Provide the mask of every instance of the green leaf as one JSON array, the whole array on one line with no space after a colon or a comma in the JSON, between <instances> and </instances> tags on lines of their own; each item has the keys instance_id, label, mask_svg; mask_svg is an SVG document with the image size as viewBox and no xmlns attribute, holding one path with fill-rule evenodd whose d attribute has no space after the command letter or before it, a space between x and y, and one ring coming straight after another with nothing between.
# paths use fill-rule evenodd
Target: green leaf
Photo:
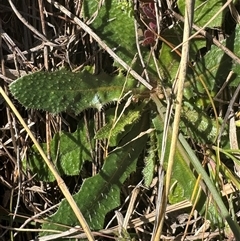
<instances>
[{"instance_id":1,"label":"green leaf","mask_svg":"<svg viewBox=\"0 0 240 241\"><path fill-rule=\"evenodd\" d=\"M28 108L39 109L54 113L58 113L64 111L69 111L77 114L88 108L94 108L101 110L104 105L111 102L119 100L122 96L123 89L126 91L137 91L135 87L136 83L133 79L128 79L126 82L126 77L120 74L116 76L111 76L104 73L97 75L93 75L87 71L75 73L63 69L53 72L38 72L19 78L10 85L10 89L15 98L23 105Z\"/></svg>"},{"instance_id":2,"label":"green leaf","mask_svg":"<svg viewBox=\"0 0 240 241\"><path fill-rule=\"evenodd\" d=\"M183 29L183 25L179 24L180 25L177 25L172 28L165 30L162 34L162 35L167 42L172 45L172 48L167 44L163 41L159 54L159 67L165 79L165 81L168 81L168 86L172 83L176 76L177 72L179 68L179 64L181 59L180 54L181 56L181 49L177 49L178 53L171 49L175 47L182 43ZM190 46L189 55L190 61L195 61L197 55L199 50L200 49L206 46L206 42L204 40L200 39L194 39L190 41Z\"/></svg>"},{"instance_id":3,"label":"green leaf","mask_svg":"<svg viewBox=\"0 0 240 241\"><path fill-rule=\"evenodd\" d=\"M131 142L130 141L138 135L140 131L145 131L149 124L147 114L131 130L120 144L124 147L114 151L107 157L101 170L98 174L85 180L79 192L72 196L78 205L86 220L92 230L97 230L103 228L105 217L107 213L120 205L120 190L122 185L132 172L136 170L136 164L138 158L146 144L147 138L145 135ZM42 228L44 229L59 230L64 230L69 229L59 225L60 224L71 226L78 225L78 221L66 200L64 199L61 203L57 212L49 218L49 223L45 222Z\"/></svg>"},{"instance_id":4,"label":"green leaf","mask_svg":"<svg viewBox=\"0 0 240 241\"><path fill-rule=\"evenodd\" d=\"M197 108L193 109L189 109L186 107L184 107L182 113L182 121L181 126L183 126L182 131L186 133L197 143L211 144L215 142L220 130L217 129L217 120L205 114L207 113L201 109ZM225 145L229 142L228 137L228 133L225 128L222 134L222 140L221 145ZM220 127L220 122L219 125Z\"/></svg>"},{"instance_id":5,"label":"green leaf","mask_svg":"<svg viewBox=\"0 0 240 241\"><path fill-rule=\"evenodd\" d=\"M172 173L171 186L171 191L169 195L169 201L173 204L185 200L191 200L192 195L196 181L196 179L191 170L187 164L187 162L190 163L189 158L187 154L179 142L178 142L176 151L175 155L175 159ZM162 142L163 134L163 122L158 116L153 119L153 124L156 129L157 147L159 159L160 159L161 153ZM169 156L171 141L171 135L169 132L167 140L165 157ZM164 165L167 166L167 158L166 159Z\"/></svg>"},{"instance_id":6,"label":"green leaf","mask_svg":"<svg viewBox=\"0 0 240 241\"><path fill-rule=\"evenodd\" d=\"M213 97L216 93L226 80L228 76L230 71L233 69L234 73L231 77L230 82L232 86L236 86L240 83L239 74L240 74L239 65L234 63L232 59L225 53L220 49L217 46L213 45L210 50L200 61L196 63L195 70L193 75L189 74L189 78L191 78L191 82L193 86L197 89L199 93L206 93L202 85L201 81L203 81L207 87ZM221 43L235 53L235 55L240 56L240 46L239 42L240 34L240 27L237 26L234 33L228 38Z\"/></svg>"},{"instance_id":7,"label":"green leaf","mask_svg":"<svg viewBox=\"0 0 240 241\"><path fill-rule=\"evenodd\" d=\"M115 49L115 53L125 62L130 65L134 57L137 52L135 36L134 20L133 16L127 14L125 10L121 6L120 0L113 0L109 1L105 1L99 10L98 1L84 1L84 18L89 19L94 13L98 8L98 13L96 17L90 26L94 31L110 48Z\"/></svg>"},{"instance_id":8,"label":"green leaf","mask_svg":"<svg viewBox=\"0 0 240 241\"><path fill-rule=\"evenodd\" d=\"M127 132L131 130L133 124L140 118L141 112L143 105L137 106L136 105L130 109L129 110L125 109L123 114L119 113L121 112L123 107L122 105L117 114L115 113L115 109L111 109L111 114L108 110L106 113L106 118L107 118L109 122L98 131L95 136L95 139L101 140L105 139L109 139L109 145L112 146L117 146L119 142L121 139L122 135L126 135ZM119 115L121 115L120 117L119 119Z\"/></svg>"},{"instance_id":9,"label":"green leaf","mask_svg":"<svg viewBox=\"0 0 240 241\"><path fill-rule=\"evenodd\" d=\"M148 152L145 157L144 159L145 165L142 172L143 174L144 182L145 186L149 187L151 185L154 175L155 171L154 171L156 163L156 159L157 145L156 137L154 132L151 132L150 135L150 139L148 143L149 149L148 147Z\"/></svg>"},{"instance_id":10,"label":"green leaf","mask_svg":"<svg viewBox=\"0 0 240 241\"><path fill-rule=\"evenodd\" d=\"M93 137L93 128L89 128L87 131L86 125L82 122L74 133L70 133L64 132L55 134L53 138L50 143L50 149L51 159L58 171L60 175L78 175L82 168L83 163L87 160L91 162L91 154L90 152L91 148L91 144L88 139L86 133L90 131L89 135ZM28 166L32 171L32 172L37 174L36 178L42 181L51 182L55 180L55 178L43 160L41 156L35 146L33 146L30 151L30 155L28 157ZM41 145L45 153L47 152L47 148L45 143Z\"/></svg>"},{"instance_id":11,"label":"green leaf","mask_svg":"<svg viewBox=\"0 0 240 241\"><path fill-rule=\"evenodd\" d=\"M197 0L195 2L194 19L194 23L200 26L201 27L207 23L221 8L223 5L223 1L221 0L213 0L209 1ZM221 13L217 15L217 17L211 21L207 27L220 27L222 24L226 11L226 8L225 11L221 11ZM180 11L183 16L185 12L185 5L186 1L184 0L178 0L177 4Z\"/></svg>"},{"instance_id":12,"label":"green leaf","mask_svg":"<svg viewBox=\"0 0 240 241\"><path fill-rule=\"evenodd\" d=\"M240 73L239 65L235 63L232 59L217 46L213 45L209 51L207 52L205 56L196 61L194 66L188 68L188 71L184 91L184 96L189 100L193 100L196 104L196 96L198 103L205 102L208 97L202 83L204 83L209 91L211 96L214 97L227 78L232 69L234 72L229 81L231 86L237 86L240 81L239 77ZM163 43L159 59L160 64L159 67L162 71L165 78L166 84L171 86L172 81L175 79L178 70L180 58L175 52L171 52L171 48L164 43ZM228 38L221 43L232 51L238 56L240 56L240 44L238 40L240 37L240 27L237 26L234 33ZM175 46L181 43L182 30L178 26L173 29L167 30L164 34L165 39ZM190 47L191 51L190 58L194 62L197 55L197 51L206 45L201 40L193 41L193 39ZM201 107L205 109L206 105Z\"/></svg>"},{"instance_id":13,"label":"green leaf","mask_svg":"<svg viewBox=\"0 0 240 241\"><path fill-rule=\"evenodd\" d=\"M136 44L136 40L134 22L134 17L132 13L134 7L129 5L133 2L126 0L122 1L116 0L109 1L104 1L100 9L98 1L83 1L84 11L84 17L87 19L91 18L97 11L97 15L93 22L89 25L99 37L103 41L111 48L112 48L117 55L133 69L141 75L143 68L139 58L136 54L138 51ZM157 73L155 70L155 67L153 59L149 59L150 53L147 47L140 46L142 57L145 62L147 70L151 73L153 73L156 77ZM118 67L120 66L114 58L114 65Z\"/></svg>"}]
</instances>

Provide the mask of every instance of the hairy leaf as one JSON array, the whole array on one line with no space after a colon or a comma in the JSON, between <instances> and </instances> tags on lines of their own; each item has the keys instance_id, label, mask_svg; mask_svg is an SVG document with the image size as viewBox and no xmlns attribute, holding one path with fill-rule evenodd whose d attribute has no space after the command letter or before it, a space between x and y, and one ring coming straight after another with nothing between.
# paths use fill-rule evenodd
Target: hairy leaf
<instances>
[{"instance_id":1,"label":"hairy leaf","mask_svg":"<svg viewBox=\"0 0 240 241\"><path fill-rule=\"evenodd\" d=\"M156 164L156 160L157 144L156 137L154 132L153 132L151 133L150 134L150 139L148 143L148 152L144 159L145 165L142 172L143 174L144 182L145 186L149 187L151 184L153 179L154 173L154 169Z\"/></svg>"},{"instance_id":2,"label":"hairy leaf","mask_svg":"<svg viewBox=\"0 0 240 241\"><path fill-rule=\"evenodd\" d=\"M138 106L136 106L136 104L134 109L132 108L129 110L124 109L124 113L121 113L123 107L122 105L118 112L119 113L115 113L115 108L110 114L107 110L106 115L109 122L98 131L95 136L95 139L101 140L104 139L109 139L109 145L112 146L117 146L119 142L121 139L122 135L126 135L127 132L131 130L133 124L140 118L141 112L143 106L142 105ZM120 114L120 119L119 117Z\"/></svg>"},{"instance_id":3,"label":"hairy leaf","mask_svg":"<svg viewBox=\"0 0 240 241\"><path fill-rule=\"evenodd\" d=\"M105 160L105 162L100 172L96 175L85 180L79 192L73 196L91 229L96 230L103 228L104 220L105 217L108 212L120 205L120 190L123 183L136 168L136 162L146 144L147 136L143 136L117 150L112 152ZM78 221L66 200L63 200L60 205L58 210L54 215L49 218L49 223L43 223L43 229L62 230L66 229L63 227L56 224L63 224L69 226L73 226L78 225ZM147 116L144 116L133 128L127 135L121 143L123 145L129 142L139 134L139 131L145 131L149 124Z\"/></svg>"},{"instance_id":4,"label":"hairy leaf","mask_svg":"<svg viewBox=\"0 0 240 241\"><path fill-rule=\"evenodd\" d=\"M99 110L106 104L121 99L122 95L122 91L138 91L135 87L136 83L133 79L128 79L126 82L126 78L122 75L112 76L102 73L98 75L93 75L87 71L75 73L63 69L53 72L38 72L19 78L10 85L10 89L15 98L23 105L28 108L40 109L54 113L58 113L64 111L69 111L77 114L88 108L95 108Z\"/></svg>"}]
</instances>

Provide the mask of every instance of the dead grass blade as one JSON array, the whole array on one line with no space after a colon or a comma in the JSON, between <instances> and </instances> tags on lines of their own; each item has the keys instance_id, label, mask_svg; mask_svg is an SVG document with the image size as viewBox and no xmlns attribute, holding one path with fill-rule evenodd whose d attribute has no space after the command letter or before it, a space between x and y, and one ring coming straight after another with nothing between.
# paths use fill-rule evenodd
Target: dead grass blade
<instances>
[{"instance_id":1,"label":"dead grass blade","mask_svg":"<svg viewBox=\"0 0 240 241\"><path fill-rule=\"evenodd\" d=\"M189 51L189 38L191 31L193 19L194 10L194 6L195 0L189 0L186 2L185 15L185 21L183 37L183 44L181 60L179 69L178 76L176 76L177 82L176 111L175 109L172 137L170 151L168 159L168 165L166 173L166 180L162 203L161 210L159 210L159 223L156 223L157 228L156 231L155 236L152 240L156 241L160 239L163 225L164 221L166 208L167 204L167 199L170 188L171 175L173 167L174 161L175 151L177 147L178 135L180 119L182 106L183 91L184 87L184 82L186 77L186 73L188 65Z\"/></svg>"}]
</instances>

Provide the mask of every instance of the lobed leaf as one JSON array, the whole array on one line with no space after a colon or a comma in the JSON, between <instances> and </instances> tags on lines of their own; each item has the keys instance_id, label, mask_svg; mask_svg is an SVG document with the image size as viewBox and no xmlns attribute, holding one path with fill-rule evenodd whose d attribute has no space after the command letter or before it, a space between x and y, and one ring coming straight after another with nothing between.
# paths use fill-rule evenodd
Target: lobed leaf
<instances>
[{"instance_id":1,"label":"lobed leaf","mask_svg":"<svg viewBox=\"0 0 240 241\"><path fill-rule=\"evenodd\" d=\"M136 168L136 163L138 158L146 144L147 136L143 136L117 150L112 152L105 160L104 164L100 172L96 175L85 180L79 192L74 195L73 196L91 229L96 230L103 228L105 217L107 213L120 205L120 190L123 183ZM45 222L43 225L42 229L59 230L65 230L62 224L70 226L78 225L78 221L66 200L64 199L61 203L57 212L49 218L49 223ZM145 115L133 128L127 135L121 143L122 146L127 143L137 136L140 131L144 131L148 126L148 119Z\"/></svg>"}]
</instances>

